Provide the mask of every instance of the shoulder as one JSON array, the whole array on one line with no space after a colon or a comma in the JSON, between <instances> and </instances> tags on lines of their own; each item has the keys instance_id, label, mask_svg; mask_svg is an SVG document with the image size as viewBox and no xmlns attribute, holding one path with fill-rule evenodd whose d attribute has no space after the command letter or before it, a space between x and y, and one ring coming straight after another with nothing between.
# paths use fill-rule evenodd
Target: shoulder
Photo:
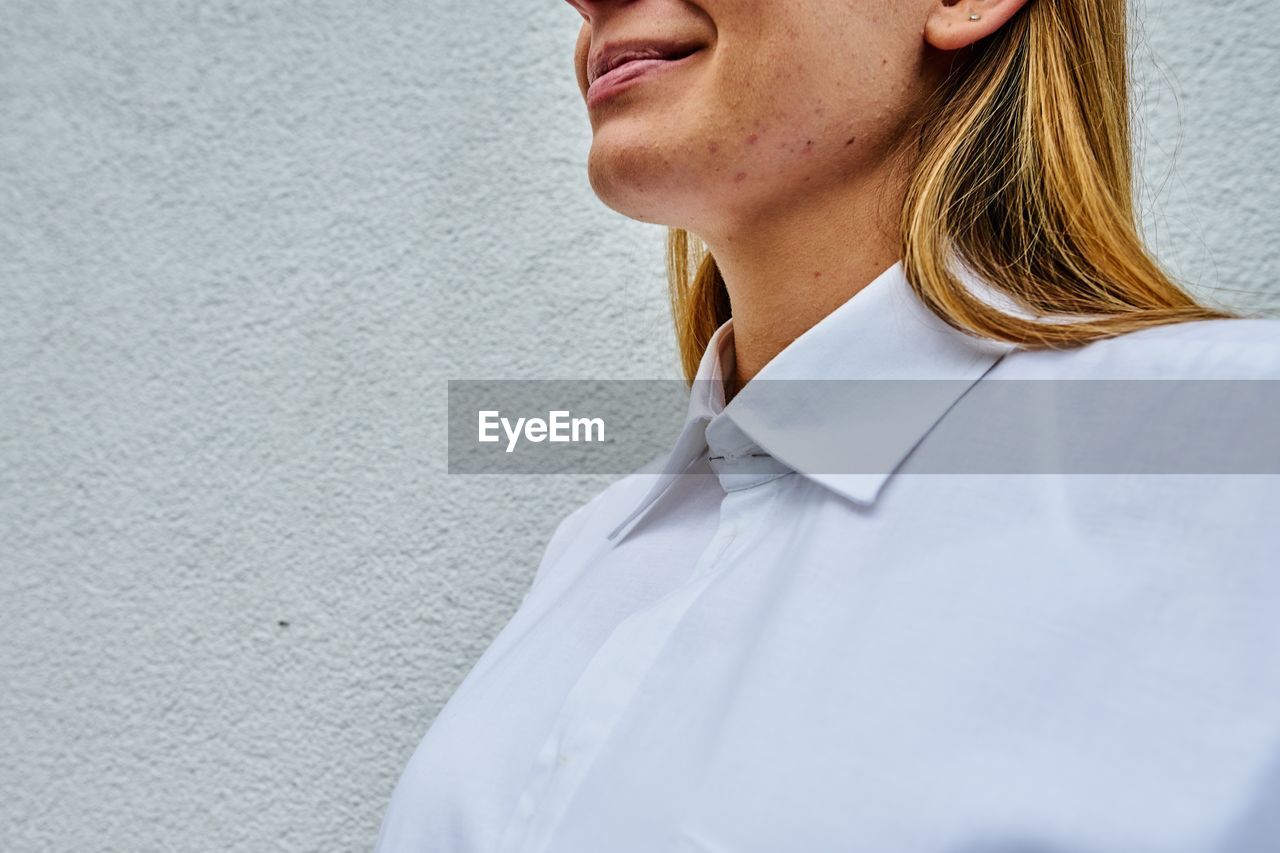
<instances>
[{"instance_id":1,"label":"shoulder","mask_svg":"<svg viewBox=\"0 0 1280 853\"><path fill-rule=\"evenodd\" d=\"M999 440L990 446L1000 465L1028 464L1036 471L1108 474L1271 474L1279 472L1273 423L1280 392L1280 319L1222 319L1155 327L1062 350L1011 350L987 375L994 380L1036 380L984 383L972 406ZM1241 487L1227 477L1208 478L1198 487L1226 502ZM1280 477L1269 477L1248 487L1258 493L1276 494ZM1133 495L1146 486L1161 492L1169 486L1158 480L1127 487Z\"/></svg>"},{"instance_id":2,"label":"shoulder","mask_svg":"<svg viewBox=\"0 0 1280 853\"><path fill-rule=\"evenodd\" d=\"M999 371L1005 378L1260 379L1280 379L1280 318L1243 318L1194 321L1149 328L1067 349L1039 350L1013 350L1002 360Z\"/></svg>"}]
</instances>

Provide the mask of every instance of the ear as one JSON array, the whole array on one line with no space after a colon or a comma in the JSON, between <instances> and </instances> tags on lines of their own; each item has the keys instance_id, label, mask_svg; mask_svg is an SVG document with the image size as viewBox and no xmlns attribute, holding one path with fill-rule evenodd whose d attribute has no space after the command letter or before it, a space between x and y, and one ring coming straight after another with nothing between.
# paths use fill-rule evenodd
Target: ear
<instances>
[{"instance_id":1,"label":"ear","mask_svg":"<svg viewBox=\"0 0 1280 853\"><path fill-rule=\"evenodd\" d=\"M934 0L924 30L924 38L932 47L945 51L958 50L994 33L1019 11L1030 0Z\"/></svg>"}]
</instances>

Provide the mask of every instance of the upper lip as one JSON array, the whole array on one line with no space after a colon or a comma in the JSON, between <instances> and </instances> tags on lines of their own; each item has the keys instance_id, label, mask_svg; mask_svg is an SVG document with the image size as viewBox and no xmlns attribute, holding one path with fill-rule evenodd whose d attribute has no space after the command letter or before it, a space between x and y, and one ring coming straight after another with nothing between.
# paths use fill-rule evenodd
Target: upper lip
<instances>
[{"instance_id":1,"label":"upper lip","mask_svg":"<svg viewBox=\"0 0 1280 853\"><path fill-rule=\"evenodd\" d=\"M647 39L606 43L598 50L593 52L587 64L587 82L589 86L598 78L626 62L639 59L675 59L682 58L698 50L700 46L689 42Z\"/></svg>"}]
</instances>

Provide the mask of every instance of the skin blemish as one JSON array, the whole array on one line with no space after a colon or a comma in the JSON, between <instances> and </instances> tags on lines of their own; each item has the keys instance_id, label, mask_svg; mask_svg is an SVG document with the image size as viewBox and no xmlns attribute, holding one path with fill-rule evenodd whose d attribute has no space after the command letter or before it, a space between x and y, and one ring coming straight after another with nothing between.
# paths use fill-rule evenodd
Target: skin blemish
<instances>
[{"instance_id":1,"label":"skin blemish","mask_svg":"<svg viewBox=\"0 0 1280 853\"><path fill-rule=\"evenodd\" d=\"M821 272L819 271L814 271L812 276L816 279L821 277Z\"/></svg>"},{"instance_id":2,"label":"skin blemish","mask_svg":"<svg viewBox=\"0 0 1280 853\"><path fill-rule=\"evenodd\" d=\"M856 136L851 136L845 143L846 146L853 144L856 138Z\"/></svg>"},{"instance_id":3,"label":"skin blemish","mask_svg":"<svg viewBox=\"0 0 1280 853\"><path fill-rule=\"evenodd\" d=\"M747 172L739 172L735 175L734 182L742 182L747 176Z\"/></svg>"},{"instance_id":4,"label":"skin blemish","mask_svg":"<svg viewBox=\"0 0 1280 853\"><path fill-rule=\"evenodd\" d=\"M708 144L708 151L713 154L719 152L719 145L713 142Z\"/></svg>"},{"instance_id":5,"label":"skin blemish","mask_svg":"<svg viewBox=\"0 0 1280 853\"><path fill-rule=\"evenodd\" d=\"M747 143L753 145L757 143L759 136L755 133L751 133L747 138Z\"/></svg>"}]
</instances>

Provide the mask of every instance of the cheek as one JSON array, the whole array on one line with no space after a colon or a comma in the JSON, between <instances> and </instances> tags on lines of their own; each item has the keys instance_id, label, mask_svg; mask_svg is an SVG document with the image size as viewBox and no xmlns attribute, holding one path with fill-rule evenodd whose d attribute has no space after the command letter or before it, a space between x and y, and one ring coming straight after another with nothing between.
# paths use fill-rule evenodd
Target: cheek
<instances>
[{"instance_id":1,"label":"cheek","mask_svg":"<svg viewBox=\"0 0 1280 853\"><path fill-rule=\"evenodd\" d=\"M834 54L818 51L800 54L786 46L729 64L714 81L714 94L708 98L700 126L722 161L736 163L733 178L739 182L781 174L834 172L880 150L895 131L895 86L887 74L889 58Z\"/></svg>"},{"instance_id":2,"label":"cheek","mask_svg":"<svg viewBox=\"0 0 1280 853\"><path fill-rule=\"evenodd\" d=\"M591 185L606 204L636 219L669 223L686 215L695 218L732 200L757 206L843 180L874 163L900 131L904 82L892 76L909 71L903 58L877 52L874 32L857 38L819 37L791 26L767 33L726 27L709 61L662 102L637 105L598 123L590 160Z\"/></svg>"}]
</instances>

